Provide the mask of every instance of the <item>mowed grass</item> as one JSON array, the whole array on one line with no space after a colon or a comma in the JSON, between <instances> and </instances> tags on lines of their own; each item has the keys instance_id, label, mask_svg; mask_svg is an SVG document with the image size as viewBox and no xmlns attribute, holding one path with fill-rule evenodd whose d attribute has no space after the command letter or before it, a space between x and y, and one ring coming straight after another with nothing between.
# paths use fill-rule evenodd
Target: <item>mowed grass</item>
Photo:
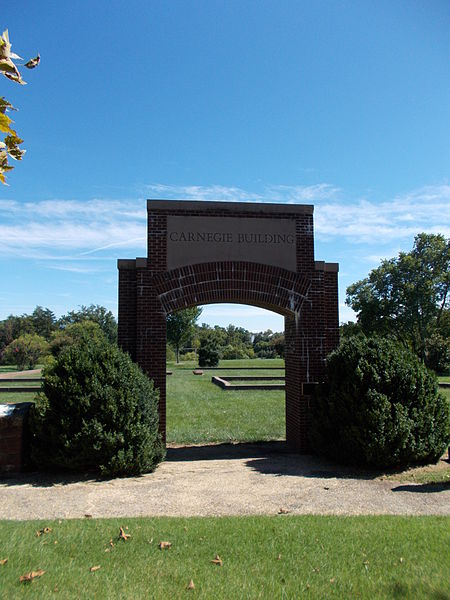
<instances>
[{"instance_id":1,"label":"mowed grass","mask_svg":"<svg viewBox=\"0 0 450 600\"><path fill-rule=\"evenodd\" d=\"M348 517L290 516L276 517L168 518L145 518L14 522L4 520L0 529L0 559L9 559L0 569L0 598L7 600L18 598L155 599L201 598L211 600L232 599L365 598L450 598L450 564L445 555L450 543L450 517ZM46 572L30 583L20 583L20 576L40 569ZM121 525L131 537L125 541L117 539ZM171 542L171 549L161 551L158 546L161 541ZM47 526L52 530L37 537L36 532ZM211 562L217 555L223 560L223 567ZM195 589L187 589L191 579Z\"/></svg>"},{"instance_id":2,"label":"mowed grass","mask_svg":"<svg viewBox=\"0 0 450 600\"><path fill-rule=\"evenodd\" d=\"M173 375L167 377L167 443L186 444L247 441L249 442L285 439L285 390L263 390L225 391L210 382L213 375L225 376L229 375L238 376L255 374L259 376L266 375L271 376L284 375L282 361L278 361L281 367L278 372L269 369L252 372L248 369L236 370L207 370L200 376L193 374L190 368L173 368ZM252 361L227 361L227 366L238 366ZM261 361L264 366L278 366L265 361Z\"/></svg>"}]
</instances>

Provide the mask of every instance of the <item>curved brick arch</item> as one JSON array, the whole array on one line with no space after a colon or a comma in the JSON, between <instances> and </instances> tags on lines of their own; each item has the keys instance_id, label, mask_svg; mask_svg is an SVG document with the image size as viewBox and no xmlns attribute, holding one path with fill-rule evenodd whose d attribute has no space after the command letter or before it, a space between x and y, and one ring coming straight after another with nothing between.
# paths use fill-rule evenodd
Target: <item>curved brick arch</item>
<instances>
[{"instance_id":1,"label":"curved brick arch","mask_svg":"<svg viewBox=\"0 0 450 600\"><path fill-rule=\"evenodd\" d=\"M158 298L165 313L168 314L187 307L213 303L239 303L257 306L287 316L298 315L312 283L304 276L288 270L258 263L236 262L209 262L177 268L154 276L153 283Z\"/></svg>"},{"instance_id":2,"label":"curved brick arch","mask_svg":"<svg viewBox=\"0 0 450 600\"><path fill-rule=\"evenodd\" d=\"M321 380L327 354L337 346L339 326L338 309L337 264L314 260L313 206L303 205L257 204L252 203L149 200L147 204L148 220L148 257L118 261L119 277L119 343L153 380L160 395L159 412L161 433L165 441L166 425L166 315L176 310L193 305L230 302L260 306L285 316L286 422L286 440L289 447L297 452L307 452L309 448L307 435L310 416L309 384Z\"/></svg>"}]
</instances>

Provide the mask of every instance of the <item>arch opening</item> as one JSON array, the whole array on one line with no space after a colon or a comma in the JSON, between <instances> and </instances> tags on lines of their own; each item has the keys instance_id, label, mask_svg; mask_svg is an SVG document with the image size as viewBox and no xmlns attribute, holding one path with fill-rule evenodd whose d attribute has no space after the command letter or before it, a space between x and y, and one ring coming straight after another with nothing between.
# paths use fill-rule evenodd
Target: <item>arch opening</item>
<instances>
[{"instance_id":1,"label":"arch opening","mask_svg":"<svg viewBox=\"0 0 450 600\"><path fill-rule=\"evenodd\" d=\"M168 362L168 370L166 396L166 427L167 443L188 445L225 443L286 442L286 407L284 383L285 371L283 357L277 356L274 348L272 358L259 358L254 356L254 349L265 348L261 342L263 336L255 337L255 333L244 327L229 321L227 326L202 323L201 315L196 333L186 340L184 348L180 353L180 363ZM221 358L218 367L198 367L198 355L191 352L194 347L197 352L200 338L210 339L215 348L221 349ZM215 376L227 382L227 387L223 389L212 382ZM249 377L256 378L250 381L243 379ZM203 375L194 375L200 370ZM260 389L263 385L269 389Z\"/></svg>"}]
</instances>

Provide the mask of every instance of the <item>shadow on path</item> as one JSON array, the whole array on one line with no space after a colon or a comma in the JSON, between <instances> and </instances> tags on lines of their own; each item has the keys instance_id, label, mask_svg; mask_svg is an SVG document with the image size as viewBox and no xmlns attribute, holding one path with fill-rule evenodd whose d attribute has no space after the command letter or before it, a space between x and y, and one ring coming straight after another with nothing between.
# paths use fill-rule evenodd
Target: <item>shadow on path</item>
<instances>
[{"instance_id":1,"label":"shadow on path","mask_svg":"<svg viewBox=\"0 0 450 600\"><path fill-rule=\"evenodd\" d=\"M435 483L413 484L403 484L392 488L392 492L403 492L426 493L440 492L450 490L450 482L444 482L442 483Z\"/></svg>"}]
</instances>

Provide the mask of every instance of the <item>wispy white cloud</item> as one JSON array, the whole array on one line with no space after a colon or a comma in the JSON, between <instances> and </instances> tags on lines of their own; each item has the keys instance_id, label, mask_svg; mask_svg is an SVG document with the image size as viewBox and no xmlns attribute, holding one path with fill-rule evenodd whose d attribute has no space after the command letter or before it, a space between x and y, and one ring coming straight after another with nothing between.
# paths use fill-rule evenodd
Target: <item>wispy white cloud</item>
<instances>
[{"instance_id":1,"label":"wispy white cloud","mask_svg":"<svg viewBox=\"0 0 450 600\"><path fill-rule=\"evenodd\" d=\"M231 187L216 185L205 186L189 185L169 185L156 183L150 184L145 187L147 193L153 198L175 199L202 200L209 201L213 200L235 202L241 201L260 202L264 200L264 196L258 193L252 192L236 187Z\"/></svg>"},{"instance_id":2,"label":"wispy white cloud","mask_svg":"<svg viewBox=\"0 0 450 600\"><path fill-rule=\"evenodd\" d=\"M450 236L450 185L445 185L425 187L380 203L370 202L364 199L351 203L345 203L341 201L330 203L317 203L315 213L315 232L322 239L332 239L343 236L348 242L370 243L377 244L395 241L400 238L410 237L422 231L429 233L440 233L448 237Z\"/></svg>"},{"instance_id":3,"label":"wispy white cloud","mask_svg":"<svg viewBox=\"0 0 450 600\"><path fill-rule=\"evenodd\" d=\"M262 191L254 192L235 187L217 186L175 186L160 184L149 185L147 190L151 196L162 196L167 199L183 198L205 200L304 203L315 204L315 230L319 240L343 240L347 243L357 243L371 245L388 244L400 247L399 239L411 237L421 231L450 235L450 185L429 186L380 202L363 199L348 201L343 199L343 191L327 182L311 186L294 186L280 185L266 186ZM0 200L0 257L13 256L49 260L76 260L104 259L106 252L118 248L139 253L145 252L146 238L146 208L144 200L101 200L82 201L57 199L42 202L28 203ZM367 250L367 256L384 253L385 249ZM109 252L110 257L115 257L115 252Z\"/></svg>"}]
</instances>

